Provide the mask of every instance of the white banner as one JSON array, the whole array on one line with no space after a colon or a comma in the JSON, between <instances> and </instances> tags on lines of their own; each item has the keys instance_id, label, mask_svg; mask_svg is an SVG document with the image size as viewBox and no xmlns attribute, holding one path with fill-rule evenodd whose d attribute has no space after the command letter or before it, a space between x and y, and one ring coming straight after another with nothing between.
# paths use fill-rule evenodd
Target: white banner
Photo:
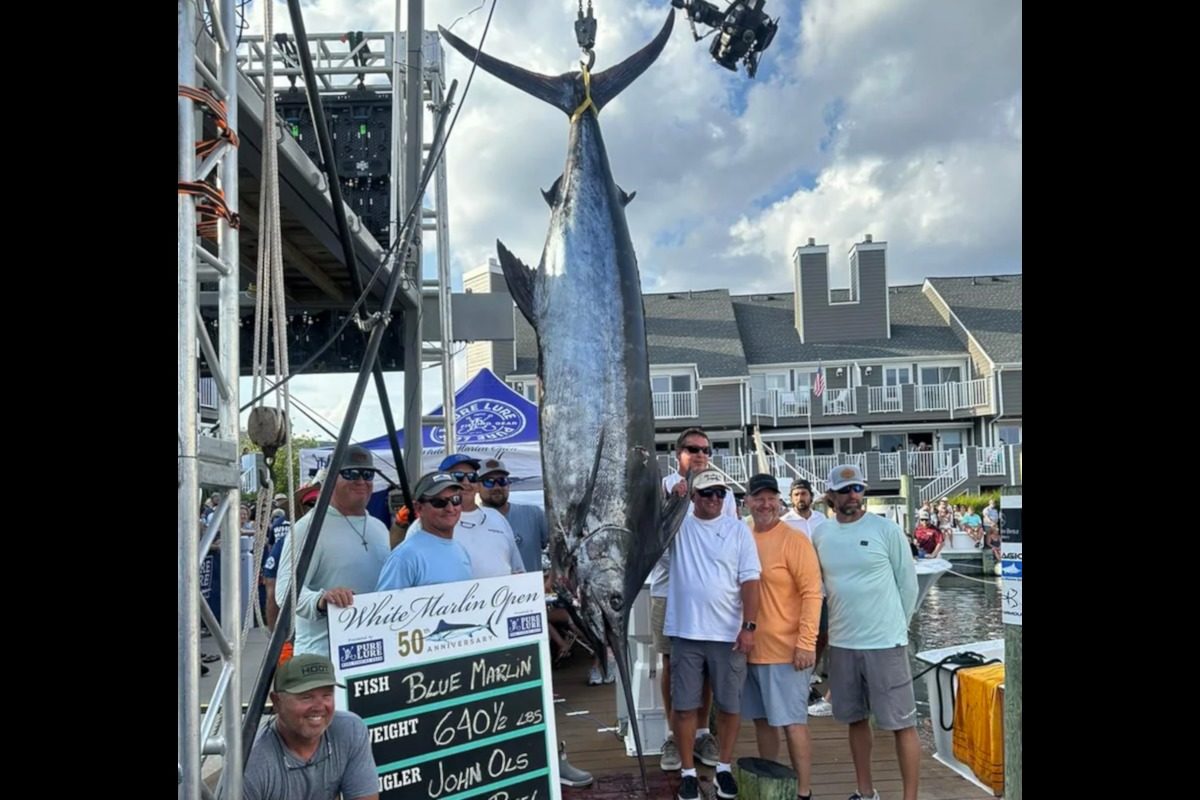
<instances>
[{"instance_id":1,"label":"white banner","mask_svg":"<svg viewBox=\"0 0 1200 800\"><path fill-rule=\"evenodd\" d=\"M346 688L337 690L337 705L360 715L368 726L380 781L380 800L479 798L544 800L556 796L559 784L557 746L543 582L540 572L354 596L354 605L329 615L330 640L336 674Z\"/></svg>"},{"instance_id":2,"label":"white banner","mask_svg":"<svg viewBox=\"0 0 1200 800\"><path fill-rule=\"evenodd\" d=\"M1023 564L1022 557L1022 496L1002 496L1001 501L1001 564L1002 590L1001 594L1002 620L1005 624L1021 625L1023 612L1022 593Z\"/></svg>"}]
</instances>

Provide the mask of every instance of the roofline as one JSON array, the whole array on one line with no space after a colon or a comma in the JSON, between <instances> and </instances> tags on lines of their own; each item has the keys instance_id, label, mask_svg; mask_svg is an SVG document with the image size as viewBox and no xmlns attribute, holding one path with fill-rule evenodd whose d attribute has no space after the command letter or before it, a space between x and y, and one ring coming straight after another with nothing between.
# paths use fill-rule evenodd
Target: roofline
<instances>
[{"instance_id":1,"label":"roofline","mask_svg":"<svg viewBox=\"0 0 1200 800\"><path fill-rule=\"evenodd\" d=\"M927 285L931 290L945 306L950 317L962 327L968 337L976 346L987 359L993 372L996 370L997 365L995 361L974 335L971 330L956 315L952 307L938 291L930 278L926 278L924 284L922 284L922 290Z\"/></svg>"}]
</instances>

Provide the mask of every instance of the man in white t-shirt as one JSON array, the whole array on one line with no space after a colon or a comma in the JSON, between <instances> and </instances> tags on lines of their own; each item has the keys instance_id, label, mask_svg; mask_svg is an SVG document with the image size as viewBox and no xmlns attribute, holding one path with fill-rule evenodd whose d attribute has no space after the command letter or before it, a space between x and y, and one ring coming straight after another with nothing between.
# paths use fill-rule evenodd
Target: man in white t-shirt
<instances>
[{"instance_id":1,"label":"man in white t-shirt","mask_svg":"<svg viewBox=\"0 0 1200 800\"><path fill-rule=\"evenodd\" d=\"M666 719L671 720L670 658L671 644L663 631L669 583L669 550L655 566L650 574L652 635L655 649L662 657L662 672L660 685ZM679 469L663 478L663 488L665 493L686 491L686 477L690 470L694 475L708 469L712 450L708 436L702 429L693 427L684 430L677 438L675 451ZM708 766L715 766L719 752L719 744L707 727L712 703L711 687L706 684L693 748L696 758ZM669 730L660 759L660 768L667 772L681 769L679 749ZM733 519L738 519L734 498L731 492L725 496L721 513ZM694 514L694 505L690 505L688 515Z\"/></svg>"},{"instance_id":2,"label":"man in white t-shirt","mask_svg":"<svg viewBox=\"0 0 1200 800\"><path fill-rule=\"evenodd\" d=\"M477 506L476 495L480 478L478 471L482 462L464 454L453 454L445 457L438 470L447 473L463 486L461 516L455 528L454 539L462 544L471 557L473 578L497 577L526 571L509 522L497 509Z\"/></svg>"},{"instance_id":3,"label":"man in white t-shirt","mask_svg":"<svg viewBox=\"0 0 1200 800\"><path fill-rule=\"evenodd\" d=\"M750 529L739 520L721 513L730 491L721 473L709 469L695 476L692 483L693 513L686 516L670 549L670 574L664 631L671 639L671 675L672 725L676 741L694 741L698 711L702 704L704 677L709 678L718 712L719 752L716 767L717 797L725 799L737 797L737 788L730 768L740 719L742 689L747 675L747 657L753 648L759 602L760 559ZM678 800L698 800L699 788L692 749L684 747L680 753L682 769Z\"/></svg>"}]
</instances>

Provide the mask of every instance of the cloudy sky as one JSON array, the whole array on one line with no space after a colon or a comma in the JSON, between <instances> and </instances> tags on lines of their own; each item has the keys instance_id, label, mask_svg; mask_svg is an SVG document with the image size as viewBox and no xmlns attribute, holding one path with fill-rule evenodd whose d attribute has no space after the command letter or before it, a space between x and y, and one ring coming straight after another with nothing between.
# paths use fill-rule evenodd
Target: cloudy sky
<instances>
[{"instance_id":1,"label":"cloudy sky","mask_svg":"<svg viewBox=\"0 0 1200 800\"><path fill-rule=\"evenodd\" d=\"M613 173L623 189L638 195L626 210L646 292L726 287L735 292L790 291L789 254L810 237L830 247L833 286L846 286L847 249L865 233L888 243L889 282L918 283L926 276L1021 272L1021 5L1007 0L767 0L766 11L779 18L779 31L753 80L713 64L706 41L696 43L681 13L663 55L642 77L605 108L600 118ZM455 285L463 273L494 255L497 237L531 266L539 261L549 213L540 193L560 174L565 159L567 120L562 113L479 70L471 86L448 147L449 229ZM575 0L536 3L499 0L483 49L489 54L542 73L559 74L579 65L574 33ZM592 0L598 23L596 70L612 66L650 40L668 15L669 0ZM307 31L391 30L395 8L391 1L320 0L303 4ZM492 3L475 0L427 1L426 28L454 23L454 33L477 45ZM294 380L295 394L333 422L342 420L354 376L321 376ZM370 390L354 438L368 438L384 431ZM446 46L447 77L460 79L461 98L470 63ZM425 410L440 402L438 370L426 370ZM275 30L291 30L285 3L275 4ZM262 32L262 3L250 6L252 32ZM402 376L389 378L397 407ZM296 418L297 431L316 430L306 419Z\"/></svg>"}]
</instances>

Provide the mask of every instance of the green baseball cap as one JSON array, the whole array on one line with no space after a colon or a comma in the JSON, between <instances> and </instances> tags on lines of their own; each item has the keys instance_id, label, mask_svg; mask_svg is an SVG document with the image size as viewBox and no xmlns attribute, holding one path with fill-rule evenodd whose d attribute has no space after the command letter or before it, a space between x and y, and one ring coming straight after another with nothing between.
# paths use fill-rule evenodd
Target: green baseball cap
<instances>
[{"instance_id":1,"label":"green baseball cap","mask_svg":"<svg viewBox=\"0 0 1200 800\"><path fill-rule=\"evenodd\" d=\"M344 687L336 681L332 662L327 658L313 654L302 654L295 656L278 667L274 679L274 691L279 692L298 694L317 688L328 686Z\"/></svg>"}]
</instances>

